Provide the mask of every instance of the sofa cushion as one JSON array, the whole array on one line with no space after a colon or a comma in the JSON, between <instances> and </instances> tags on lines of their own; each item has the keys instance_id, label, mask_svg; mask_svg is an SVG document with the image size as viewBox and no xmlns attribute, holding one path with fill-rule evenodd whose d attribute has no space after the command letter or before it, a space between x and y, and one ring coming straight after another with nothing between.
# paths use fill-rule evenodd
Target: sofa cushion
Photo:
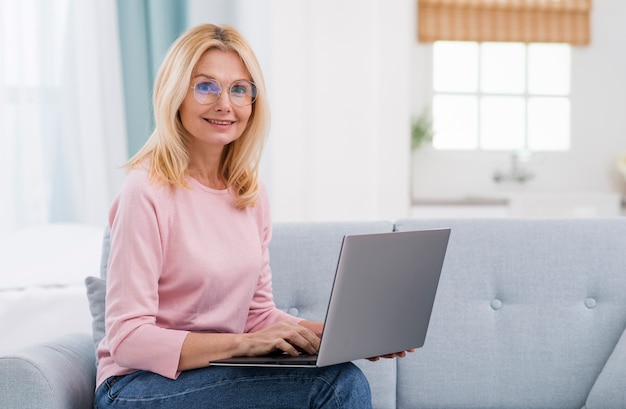
<instances>
[{"instance_id":1,"label":"sofa cushion","mask_svg":"<svg viewBox=\"0 0 626 409\"><path fill-rule=\"evenodd\" d=\"M83 281L79 284L73 285L45 286L36 286L19 289L4 290L0 289L0 355L16 351L26 346L37 344L68 333L79 332L91 334L92 318L89 312ZM4 277L4 271L0 266L0 277Z\"/></svg>"},{"instance_id":2,"label":"sofa cushion","mask_svg":"<svg viewBox=\"0 0 626 409\"><path fill-rule=\"evenodd\" d=\"M108 265L108 261L110 253L110 229L108 225L104 232L102 239L102 246L100 270L100 278L106 279L107 275Z\"/></svg>"},{"instance_id":3,"label":"sofa cushion","mask_svg":"<svg viewBox=\"0 0 626 409\"><path fill-rule=\"evenodd\" d=\"M397 230L451 227L452 231L427 337L424 347L414 353L414 359L398 360L398 407L487 407L564 408L583 407L593 385L623 332L626 321L626 218L609 220L407 220L396 223ZM619 373L611 366L607 366L607 373ZM623 382L617 390L622 392L626 386Z\"/></svg>"},{"instance_id":4,"label":"sofa cushion","mask_svg":"<svg viewBox=\"0 0 626 409\"><path fill-rule=\"evenodd\" d=\"M587 399L586 406L587 409L599 409L612 408L617 409L626 408L626 330L625 330L610 357L596 381Z\"/></svg>"},{"instance_id":5,"label":"sofa cushion","mask_svg":"<svg viewBox=\"0 0 626 409\"><path fill-rule=\"evenodd\" d=\"M90 332L91 320L85 295L83 283L85 275L98 274L101 245L102 227L71 223L53 223L24 228L0 235L0 333L0 354L13 352L25 346L35 344L71 332Z\"/></svg>"},{"instance_id":6,"label":"sofa cushion","mask_svg":"<svg viewBox=\"0 0 626 409\"><path fill-rule=\"evenodd\" d=\"M89 303L89 307L92 317L92 334L94 343L96 348L105 335L105 321L104 323L105 311L106 281L103 279L90 276L85 279L85 284L87 292L87 296Z\"/></svg>"}]
</instances>

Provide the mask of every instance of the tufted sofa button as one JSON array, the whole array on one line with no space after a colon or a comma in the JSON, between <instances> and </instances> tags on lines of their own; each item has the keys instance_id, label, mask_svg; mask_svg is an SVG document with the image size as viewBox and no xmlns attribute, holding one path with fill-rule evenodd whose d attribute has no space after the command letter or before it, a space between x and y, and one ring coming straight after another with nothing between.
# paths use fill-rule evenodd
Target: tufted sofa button
<instances>
[{"instance_id":1,"label":"tufted sofa button","mask_svg":"<svg viewBox=\"0 0 626 409\"><path fill-rule=\"evenodd\" d=\"M597 304L595 298L590 297L585 300L585 306L590 309L594 308L596 305Z\"/></svg>"},{"instance_id":2,"label":"tufted sofa button","mask_svg":"<svg viewBox=\"0 0 626 409\"><path fill-rule=\"evenodd\" d=\"M490 305L493 310L498 310L502 308L503 304L501 300L496 298L492 300Z\"/></svg>"},{"instance_id":3,"label":"tufted sofa button","mask_svg":"<svg viewBox=\"0 0 626 409\"><path fill-rule=\"evenodd\" d=\"M299 309L295 307L290 307L287 312L291 315L298 317L299 315Z\"/></svg>"}]
</instances>

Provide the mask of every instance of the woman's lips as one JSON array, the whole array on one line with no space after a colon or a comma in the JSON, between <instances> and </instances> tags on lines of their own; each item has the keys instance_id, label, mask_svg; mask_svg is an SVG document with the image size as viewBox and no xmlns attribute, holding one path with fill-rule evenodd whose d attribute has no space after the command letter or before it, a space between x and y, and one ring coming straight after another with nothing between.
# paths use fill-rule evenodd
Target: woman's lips
<instances>
[{"instance_id":1,"label":"woman's lips","mask_svg":"<svg viewBox=\"0 0 626 409\"><path fill-rule=\"evenodd\" d=\"M207 118L203 118L206 119L204 120L212 124L220 126L226 126L231 125L235 122L234 121L224 120L219 120Z\"/></svg>"}]
</instances>

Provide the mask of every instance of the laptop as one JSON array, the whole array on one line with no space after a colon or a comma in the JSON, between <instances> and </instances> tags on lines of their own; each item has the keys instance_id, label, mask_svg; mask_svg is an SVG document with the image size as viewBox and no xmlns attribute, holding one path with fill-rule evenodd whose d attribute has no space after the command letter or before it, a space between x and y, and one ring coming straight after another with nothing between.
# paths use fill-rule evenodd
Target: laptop
<instances>
[{"instance_id":1,"label":"laptop","mask_svg":"<svg viewBox=\"0 0 626 409\"><path fill-rule=\"evenodd\" d=\"M251 357L237 357L213 361L210 365L223 366L301 367L319 367L379 356L422 347L425 340L450 234L450 228L429 230L350 235L344 236L334 279L318 354L294 356L283 353Z\"/></svg>"}]
</instances>

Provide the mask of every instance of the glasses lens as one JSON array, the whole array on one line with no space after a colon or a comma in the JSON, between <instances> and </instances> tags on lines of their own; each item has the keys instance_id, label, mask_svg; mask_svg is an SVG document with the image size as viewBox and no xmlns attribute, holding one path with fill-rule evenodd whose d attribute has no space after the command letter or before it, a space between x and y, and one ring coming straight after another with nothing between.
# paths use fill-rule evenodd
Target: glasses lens
<instances>
[{"instance_id":1,"label":"glasses lens","mask_svg":"<svg viewBox=\"0 0 626 409\"><path fill-rule=\"evenodd\" d=\"M214 80L207 80L196 83L194 87L194 94L197 100L202 104L207 104L215 102L219 97L221 93L221 87L220 83Z\"/></svg>"},{"instance_id":2,"label":"glasses lens","mask_svg":"<svg viewBox=\"0 0 626 409\"><path fill-rule=\"evenodd\" d=\"M229 91L231 101L235 104L240 106L244 106L252 104L255 100L257 96L257 89L255 84L249 81L245 80L240 80L232 84Z\"/></svg>"}]
</instances>

